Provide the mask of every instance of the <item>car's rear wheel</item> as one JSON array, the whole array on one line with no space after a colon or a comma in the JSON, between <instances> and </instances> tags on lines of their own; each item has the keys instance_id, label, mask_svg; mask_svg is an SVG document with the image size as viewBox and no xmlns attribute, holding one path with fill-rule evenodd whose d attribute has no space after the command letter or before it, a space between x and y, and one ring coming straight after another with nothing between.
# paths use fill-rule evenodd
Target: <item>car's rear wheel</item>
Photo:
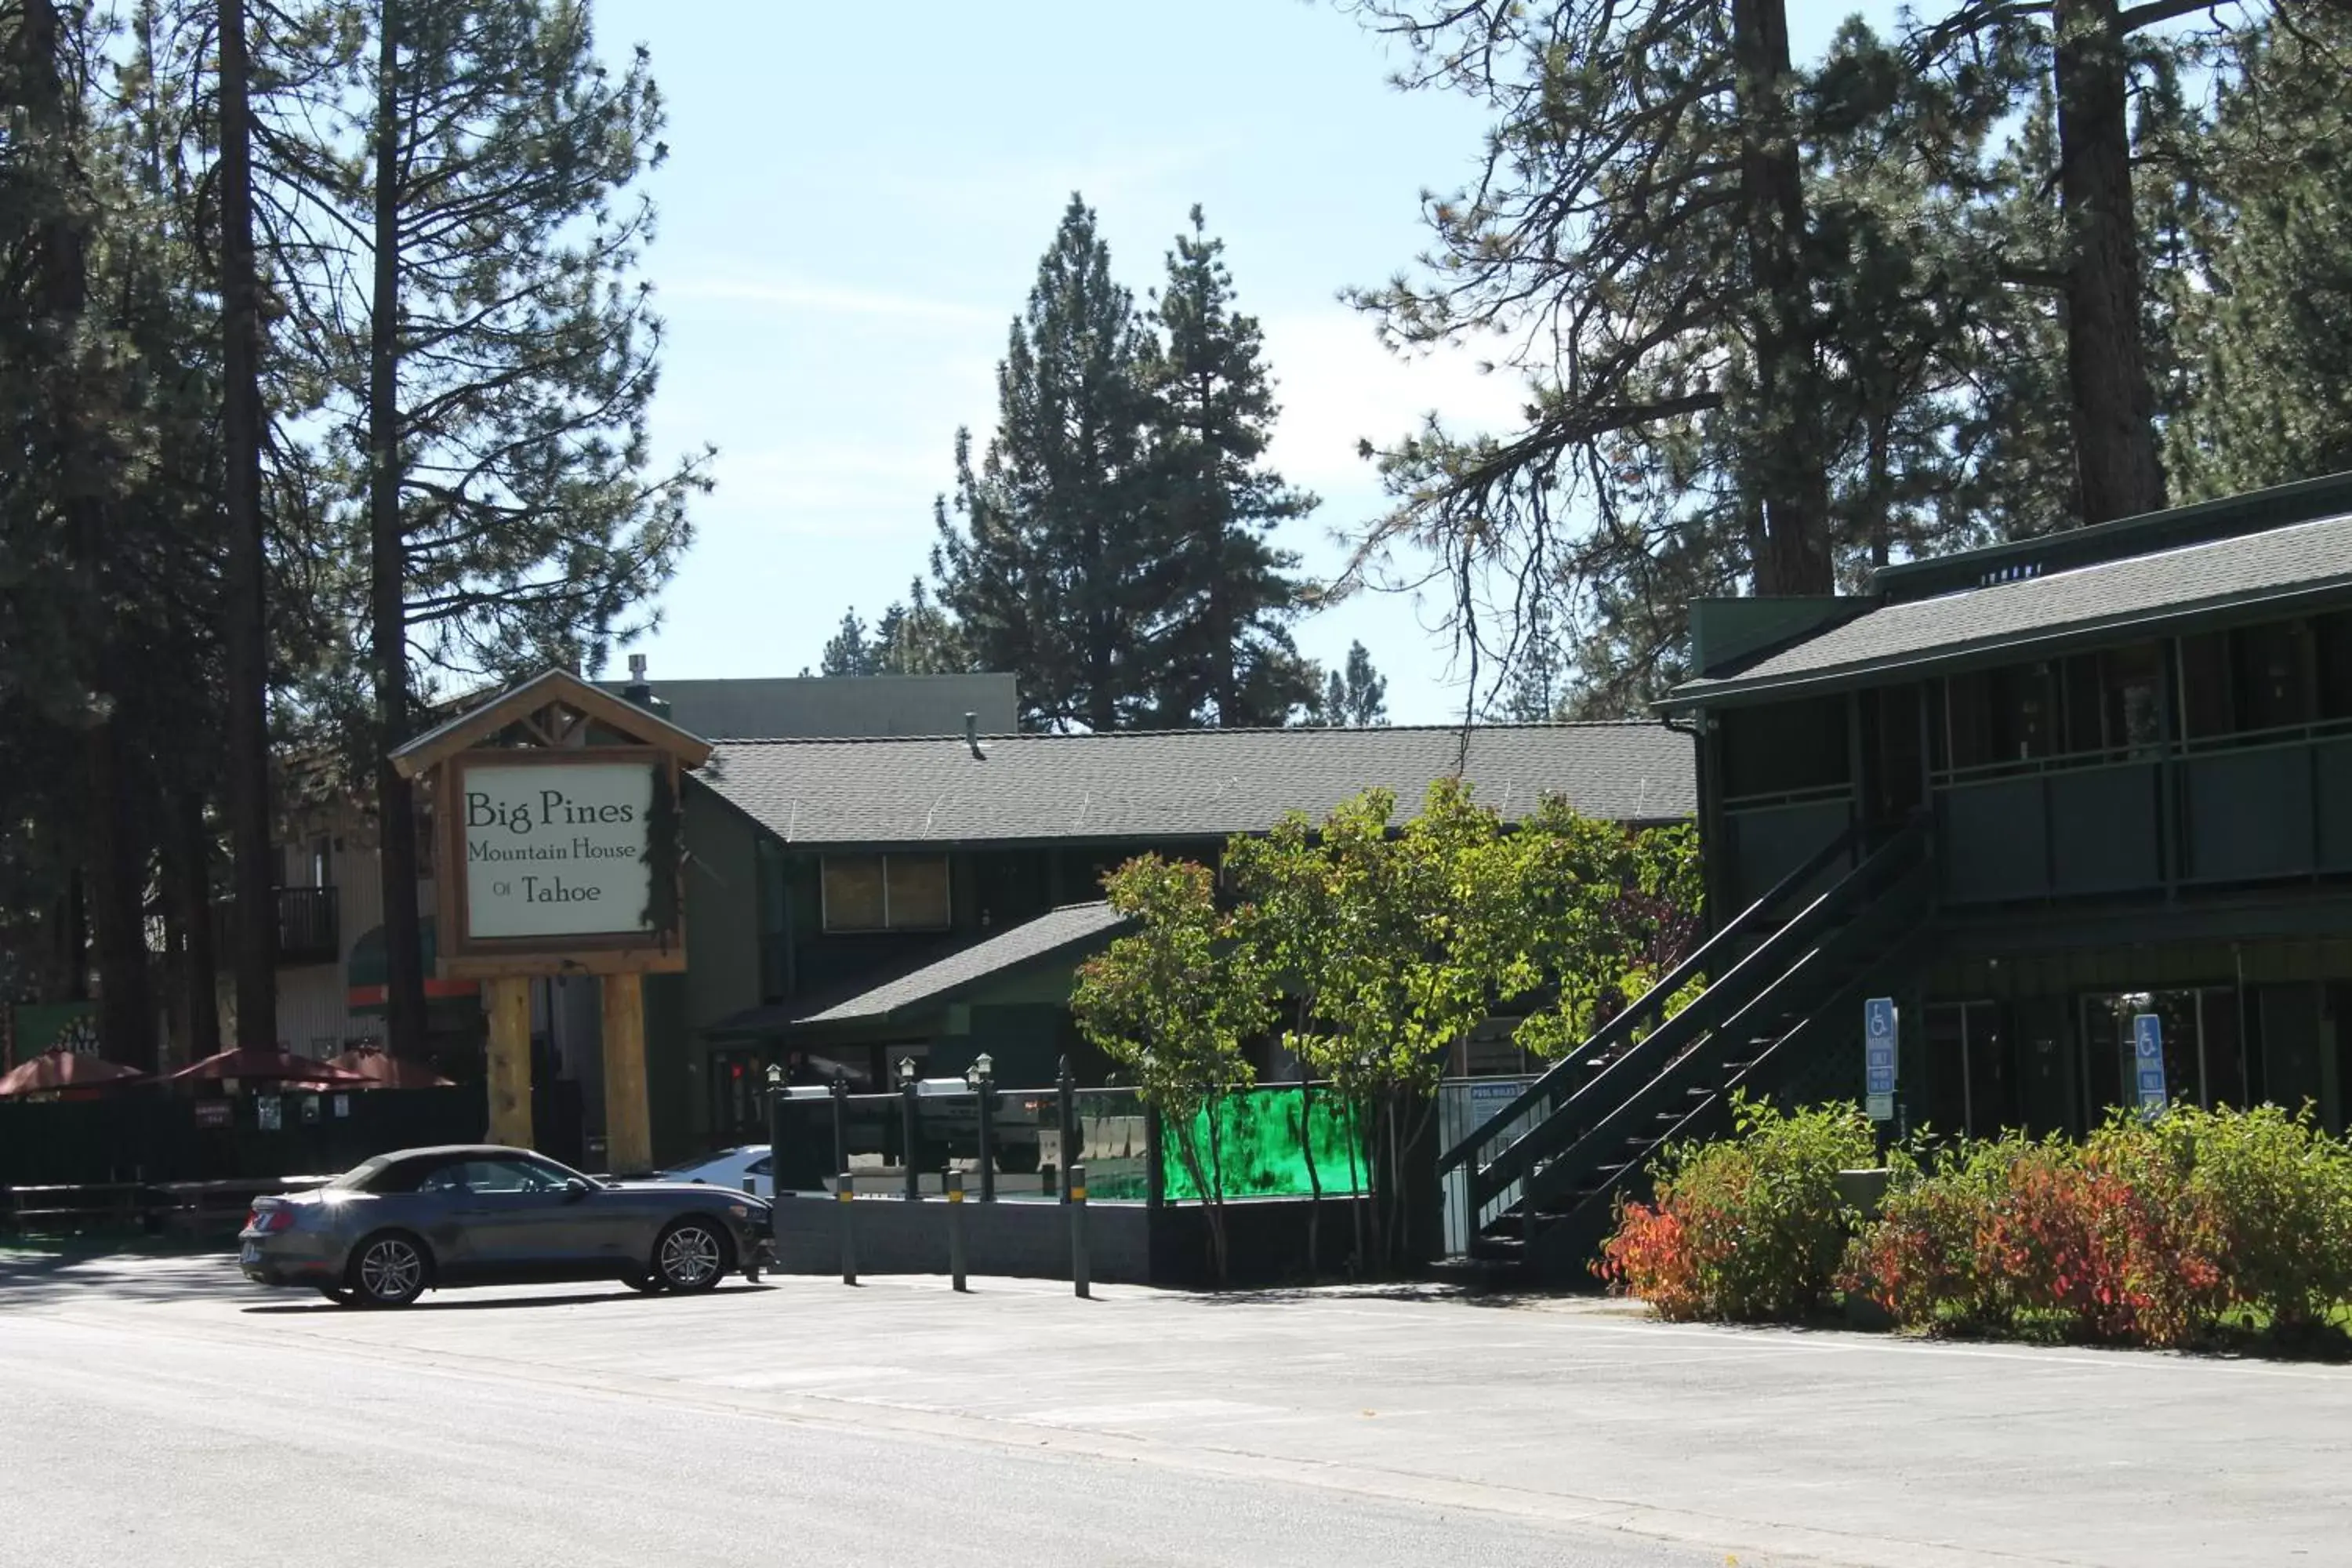
<instances>
[{"instance_id":1,"label":"car's rear wheel","mask_svg":"<svg viewBox=\"0 0 2352 1568\"><path fill-rule=\"evenodd\" d=\"M429 1266L422 1243L404 1232L383 1232L365 1238L354 1251L346 1285L362 1305L384 1308L405 1307L419 1299L426 1286Z\"/></svg>"},{"instance_id":2,"label":"car's rear wheel","mask_svg":"<svg viewBox=\"0 0 2352 1568\"><path fill-rule=\"evenodd\" d=\"M1041 1163L1041 1145L1034 1141L999 1142L994 1152L994 1162L999 1172L1009 1174L1034 1174L1039 1170Z\"/></svg>"},{"instance_id":3,"label":"car's rear wheel","mask_svg":"<svg viewBox=\"0 0 2352 1568\"><path fill-rule=\"evenodd\" d=\"M658 1293L663 1288L663 1281L657 1275L645 1270L631 1269L621 1276L623 1282L632 1289L640 1293L648 1294Z\"/></svg>"},{"instance_id":4,"label":"car's rear wheel","mask_svg":"<svg viewBox=\"0 0 2352 1568\"><path fill-rule=\"evenodd\" d=\"M726 1269L729 1249L726 1238L715 1223L698 1218L685 1218L673 1223L664 1230L656 1244L653 1272L664 1288L680 1293L697 1293L713 1289Z\"/></svg>"},{"instance_id":5,"label":"car's rear wheel","mask_svg":"<svg viewBox=\"0 0 2352 1568\"><path fill-rule=\"evenodd\" d=\"M349 1308L358 1304L357 1297L348 1286L322 1285L318 1288L320 1294L336 1306Z\"/></svg>"}]
</instances>

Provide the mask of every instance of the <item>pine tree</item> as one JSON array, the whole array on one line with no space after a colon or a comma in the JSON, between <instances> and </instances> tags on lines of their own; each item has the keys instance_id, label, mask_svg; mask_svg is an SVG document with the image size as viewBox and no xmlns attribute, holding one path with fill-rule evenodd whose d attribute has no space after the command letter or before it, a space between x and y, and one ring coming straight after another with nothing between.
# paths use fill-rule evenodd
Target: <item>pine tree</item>
<instances>
[{"instance_id":1,"label":"pine tree","mask_svg":"<svg viewBox=\"0 0 2352 1568\"><path fill-rule=\"evenodd\" d=\"M7 985L86 996L89 942L98 967L101 1047L119 1061L154 1065L157 1010L147 923L166 805L205 786L219 724L213 628L219 606L215 337L197 302L202 268L137 167L133 141L98 78L113 68L115 41L83 7L30 0L0 10L0 100L13 110L0 132L0 750L10 759L0 794L0 931L9 944Z\"/></svg>"},{"instance_id":2,"label":"pine tree","mask_svg":"<svg viewBox=\"0 0 2352 1568\"><path fill-rule=\"evenodd\" d=\"M842 622L834 636L826 641L821 656L818 675L828 677L851 677L875 674L875 661L865 625L853 608L845 612Z\"/></svg>"},{"instance_id":3,"label":"pine tree","mask_svg":"<svg viewBox=\"0 0 2352 1568\"><path fill-rule=\"evenodd\" d=\"M1194 205L1190 235L1178 235L1151 320L1164 336L1146 366L1155 416L1152 496L1181 574L1170 606L1159 716L1163 721L1241 726L1278 725L1317 696L1311 671L1297 653L1289 627L1304 607L1297 556L1271 543L1277 526L1307 517L1318 502L1262 466L1277 411L1256 319L1236 312L1222 241L1208 237L1201 207Z\"/></svg>"},{"instance_id":4,"label":"pine tree","mask_svg":"<svg viewBox=\"0 0 2352 1568\"><path fill-rule=\"evenodd\" d=\"M2168 428L2168 451L2187 499L2203 499L2333 472L2352 471L2352 108L2343 86L2352 76L2352 19L2326 12L2258 23L2234 35L2221 76L2208 170L2217 200L2198 226L2196 245L2210 254L2209 268L2188 293L2182 348L2192 379L2182 413Z\"/></svg>"},{"instance_id":5,"label":"pine tree","mask_svg":"<svg viewBox=\"0 0 2352 1568\"><path fill-rule=\"evenodd\" d=\"M1320 702L1309 708L1306 721L1312 726L1366 728L1388 725L1385 698L1387 680L1377 672L1362 642L1352 641L1342 669L1328 671Z\"/></svg>"},{"instance_id":6,"label":"pine tree","mask_svg":"<svg viewBox=\"0 0 2352 1568\"><path fill-rule=\"evenodd\" d=\"M1150 721L1158 711L1162 618L1179 578L1161 521L1150 504L1151 405L1141 375L1147 341L1129 292L1116 283L1093 212L1074 195L998 370L999 426L976 467L968 431L957 434L955 499L940 500L932 563L941 605L954 619L975 667L1016 673L1024 725L1110 731Z\"/></svg>"},{"instance_id":7,"label":"pine tree","mask_svg":"<svg viewBox=\"0 0 2352 1568\"><path fill-rule=\"evenodd\" d=\"M365 570L355 577L372 696L362 743L379 816L383 887L416 885L416 819L412 789L387 760L412 728L421 682L509 678L552 665L593 665L671 570L689 534L684 503L705 480L708 454L652 474L646 425L663 331L646 285L633 278L653 211L631 187L661 156L661 106L642 52L616 79L597 59L586 5L573 0L339 0L321 37L362 40L348 56L350 112L333 133L305 142L301 125L283 125L272 146L289 180L318 209L308 234L341 231L346 242L320 252L286 245L272 253L299 296L314 371L329 386L354 503L343 512ZM423 1034L421 944L413 900L385 899L389 1044L414 1051Z\"/></svg>"}]
</instances>

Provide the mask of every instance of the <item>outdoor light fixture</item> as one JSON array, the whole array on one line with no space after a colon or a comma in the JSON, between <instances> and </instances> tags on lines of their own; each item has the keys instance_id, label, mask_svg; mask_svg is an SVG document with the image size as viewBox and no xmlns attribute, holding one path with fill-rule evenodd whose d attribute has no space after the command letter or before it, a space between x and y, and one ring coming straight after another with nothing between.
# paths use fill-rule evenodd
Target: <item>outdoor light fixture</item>
<instances>
[{"instance_id":1,"label":"outdoor light fixture","mask_svg":"<svg viewBox=\"0 0 2352 1568\"><path fill-rule=\"evenodd\" d=\"M784 1074L782 1065L771 1062L767 1067L765 1072L766 1080L771 1089L782 1087Z\"/></svg>"},{"instance_id":2,"label":"outdoor light fixture","mask_svg":"<svg viewBox=\"0 0 2352 1568\"><path fill-rule=\"evenodd\" d=\"M914 1059L910 1057L901 1058L897 1066L897 1073L901 1084L912 1083L916 1079L917 1068Z\"/></svg>"},{"instance_id":3,"label":"outdoor light fixture","mask_svg":"<svg viewBox=\"0 0 2352 1568\"><path fill-rule=\"evenodd\" d=\"M993 1058L987 1053L983 1052L978 1055L966 1074L967 1082L975 1089L992 1079Z\"/></svg>"}]
</instances>

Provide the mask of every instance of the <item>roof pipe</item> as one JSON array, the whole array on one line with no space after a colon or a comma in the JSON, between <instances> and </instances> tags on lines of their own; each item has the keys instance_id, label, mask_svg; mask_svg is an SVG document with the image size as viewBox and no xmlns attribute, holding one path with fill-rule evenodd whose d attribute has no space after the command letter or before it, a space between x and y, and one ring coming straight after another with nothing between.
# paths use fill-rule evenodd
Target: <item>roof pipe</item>
<instances>
[{"instance_id":1,"label":"roof pipe","mask_svg":"<svg viewBox=\"0 0 2352 1568\"><path fill-rule=\"evenodd\" d=\"M986 754L980 744L976 711L967 710L964 716L964 737L967 747L974 760L985 760Z\"/></svg>"}]
</instances>

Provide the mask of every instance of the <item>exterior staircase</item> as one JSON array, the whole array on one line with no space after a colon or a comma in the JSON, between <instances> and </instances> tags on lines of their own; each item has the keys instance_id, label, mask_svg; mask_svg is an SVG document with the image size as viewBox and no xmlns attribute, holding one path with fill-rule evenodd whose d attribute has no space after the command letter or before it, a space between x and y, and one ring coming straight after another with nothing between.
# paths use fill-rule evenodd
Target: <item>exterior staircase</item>
<instances>
[{"instance_id":1,"label":"exterior staircase","mask_svg":"<svg viewBox=\"0 0 2352 1568\"><path fill-rule=\"evenodd\" d=\"M1648 1163L1668 1142L1724 1135L1731 1130L1731 1091L1811 1100L1854 1092L1861 1078L1860 1024L1865 999L1895 991L1923 962L1936 906L1933 825L1924 816L1876 837L1851 828L1723 926L1683 964L1439 1158L1439 1177L1461 1168L1468 1257L1454 1261L1479 1274L1562 1284L1584 1278L1621 1196L1646 1197ZM1681 1011L1666 1017L1665 1004L1704 976L1705 989Z\"/></svg>"}]
</instances>

